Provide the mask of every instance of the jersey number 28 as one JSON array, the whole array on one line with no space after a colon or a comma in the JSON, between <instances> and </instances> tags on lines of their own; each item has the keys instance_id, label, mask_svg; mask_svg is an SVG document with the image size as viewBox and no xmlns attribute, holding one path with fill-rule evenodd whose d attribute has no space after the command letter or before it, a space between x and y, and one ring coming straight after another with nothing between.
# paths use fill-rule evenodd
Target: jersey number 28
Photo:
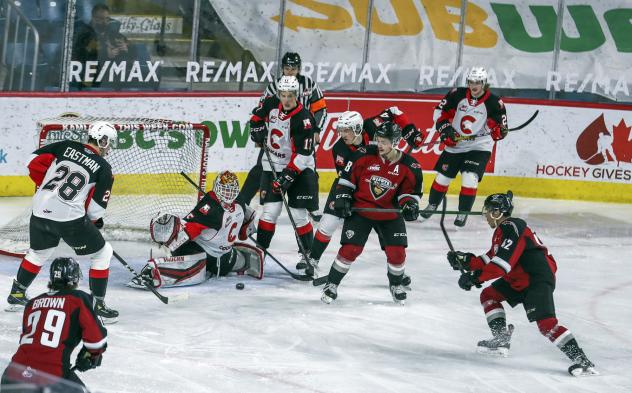
<instances>
[{"instance_id":1,"label":"jersey number 28","mask_svg":"<svg viewBox=\"0 0 632 393\"><path fill-rule=\"evenodd\" d=\"M58 167L55 173L56 175L51 179L41 188L52 191L59 186L58 193L61 199L68 201L72 200L86 184L86 177L80 172L71 172L69 167L63 165Z\"/></svg>"}]
</instances>

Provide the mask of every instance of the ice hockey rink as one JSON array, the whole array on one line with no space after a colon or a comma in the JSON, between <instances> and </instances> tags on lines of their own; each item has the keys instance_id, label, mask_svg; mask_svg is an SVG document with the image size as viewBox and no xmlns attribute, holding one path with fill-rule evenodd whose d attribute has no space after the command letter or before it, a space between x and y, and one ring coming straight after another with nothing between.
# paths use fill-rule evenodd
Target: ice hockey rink
<instances>
[{"instance_id":1,"label":"ice hockey rink","mask_svg":"<svg viewBox=\"0 0 632 393\"><path fill-rule=\"evenodd\" d=\"M476 341L490 337L479 301L480 290L464 291L457 286L458 273L452 270L444 257L448 248L440 230L438 217L408 226L407 272L414 280L404 308L393 303L388 290L385 259L374 236L339 288L339 299L329 306L320 302L320 290L309 283L295 281L268 259L264 280L233 276L211 280L199 286L162 290L165 296L189 297L166 306L150 293L125 287L131 273L113 259L106 303L121 312L118 324L108 326L108 348L100 368L79 375L93 392L360 392L508 392L632 392L632 301L632 209L631 205L527 199L516 195L514 215L526 219L556 259L559 267L555 295L558 320L570 329L602 375L577 379L568 375L569 360L540 334L535 324L529 324L521 306L507 310L508 321L516 326L509 358L492 358L475 353ZM492 231L481 217L472 217L465 228L457 230L449 223L449 232L456 249L482 254L490 245ZM21 314L0 312L0 361L3 369L18 346ZM284 213L269 251L292 270L296 261L296 245L289 222ZM113 242L114 248L139 271L148 255L148 244ZM0 288L8 294L19 260L0 256ZM29 205L29 198L1 198L0 220L6 221ZM28 291L31 297L45 290L48 264ZM338 249L339 232L321 260L325 273ZM86 276L89 261L78 259ZM245 282L245 290L235 290L236 282ZM86 277L79 288L88 290ZM449 206L456 206L451 196Z\"/></svg>"}]
</instances>

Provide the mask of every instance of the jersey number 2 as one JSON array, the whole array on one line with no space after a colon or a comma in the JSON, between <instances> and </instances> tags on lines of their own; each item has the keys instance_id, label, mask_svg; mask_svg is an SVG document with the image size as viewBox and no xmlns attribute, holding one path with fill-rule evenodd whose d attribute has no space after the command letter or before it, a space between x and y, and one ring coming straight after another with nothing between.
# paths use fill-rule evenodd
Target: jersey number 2
<instances>
[{"instance_id":1,"label":"jersey number 2","mask_svg":"<svg viewBox=\"0 0 632 393\"><path fill-rule=\"evenodd\" d=\"M66 316L66 315L63 311L55 310L48 310L44 323L44 326L40 338L40 344L47 347L53 348L57 348L59 344ZM37 326L43 311L38 310L30 314L27 319L27 325L30 326L30 331L20 339L20 344L33 344L33 336L37 330Z\"/></svg>"}]
</instances>

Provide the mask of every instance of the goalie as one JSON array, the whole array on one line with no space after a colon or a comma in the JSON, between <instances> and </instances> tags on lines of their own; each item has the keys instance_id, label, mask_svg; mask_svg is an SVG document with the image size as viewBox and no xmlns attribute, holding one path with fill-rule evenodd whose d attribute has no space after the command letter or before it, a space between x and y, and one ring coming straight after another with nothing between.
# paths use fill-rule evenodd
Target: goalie
<instances>
[{"instance_id":1,"label":"goalie","mask_svg":"<svg viewBox=\"0 0 632 393\"><path fill-rule=\"evenodd\" d=\"M235 174L229 171L223 171L218 174L214 181L213 190L207 193L187 216L182 219L172 214L165 214L150 221L150 234L153 241L164 246L171 252L171 256L150 259L142 271L140 277L135 277L127 286L145 289L141 279L146 280L156 288L195 285L203 282L212 277L226 276L231 272L250 275L258 279L263 278L263 252L253 246L243 243L235 243L236 239L245 240L256 230L254 222L255 211L246 205L234 202L240 190L238 179Z\"/></svg>"}]
</instances>

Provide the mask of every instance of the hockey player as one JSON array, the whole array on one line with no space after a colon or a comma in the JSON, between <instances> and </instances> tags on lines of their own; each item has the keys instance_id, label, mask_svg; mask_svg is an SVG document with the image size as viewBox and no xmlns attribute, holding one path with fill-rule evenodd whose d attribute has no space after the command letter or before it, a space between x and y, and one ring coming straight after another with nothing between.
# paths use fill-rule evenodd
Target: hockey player
<instances>
[{"instance_id":1,"label":"hockey player","mask_svg":"<svg viewBox=\"0 0 632 393\"><path fill-rule=\"evenodd\" d=\"M313 229L307 212L318 210L318 181L315 171L315 163L313 155L313 137L316 127L313 117L298 100L299 83L294 76L283 76L278 84L278 96L268 97L254 110L250 122L251 139L256 143L262 144L269 152L272 162L265 157L262 163L264 172L261 177L261 201L263 211L258 223L257 234L257 243L264 249L268 248L274 234L277 220L283 207L283 193L287 192L288 204L296 225L297 238L306 250L310 248L313 236ZM276 172L277 180L272 176L272 171ZM306 258L301 254L301 261Z\"/></svg>"},{"instance_id":2,"label":"hockey player","mask_svg":"<svg viewBox=\"0 0 632 393\"><path fill-rule=\"evenodd\" d=\"M421 167L414 158L396 149L401 137L401 131L397 123L387 122L381 125L376 132L376 146L367 146L367 152L345 168L338 182L334 207L345 220L342 229L341 245L338 254L329 271L328 281L323 290L321 300L327 304L336 299L338 286L354 261L360 255L372 229L376 231L381 238L381 244L387 257L388 277L390 291L395 303L405 304L406 294L402 284L405 266L405 249L407 245L406 227L404 221L413 221L417 219L419 211L418 203L422 193L422 174ZM369 212L352 212L352 208L392 208L398 205L403 213Z\"/></svg>"},{"instance_id":3,"label":"hockey player","mask_svg":"<svg viewBox=\"0 0 632 393\"><path fill-rule=\"evenodd\" d=\"M510 342L513 326L507 326L505 312L501 302L506 301L512 308L522 302L530 322L536 322L540 332L560 349L573 363L568 370L573 376L596 374L593 363L589 360L570 331L557 321L553 296L555 285L556 262L542 242L524 220L511 216L513 211L512 192L488 195L484 203L483 212L489 226L495 229L490 250L481 256L457 251L448 253L448 261L455 270L465 269L458 282L461 288L468 291L475 285L492 280L496 280L481 292L480 298L493 338L479 341L478 346L479 352L495 354L506 356L510 347Z\"/></svg>"},{"instance_id":4,"label":"hockey player","mask_svg":"<svg viewBox=\"0 0 632 393\"><path fill-rule=\"evenodd\" d=\"M141 272L142 278L155 287L169 287L199 284L212 277L227 276L230 272L245 273L260 279L263 277L263 253L255 247L235 240L246 240L254 230L255 211L246 205L234 202L240 190L237 175L229 171L223 171L218 174L213 183L213 189L204 196L190 213L183 219L171 214L165 214L151 221L149 230L153 241L168 248L171 252L171 256L151 259ZM137 288L145 288L140 278L135 278L127 285Z\"/></svg>"},{"instance_id":5,"label":"hockey player","mask_svg":"<svg viewBox=\"0 0 632 393\"><path fill-rule=\"evenodd\" d=\"M89 285L96 302L95 310L100 317L104 318L104 323L115 323L119 313L104 304L108 280L110 260L113 254L112 246L105 241L99 230L103 225L103 217L110 197L113 180L111 168L105 157L117 142L117 132L111 124L99 121L92 124L88 131L88 139L86 144L68 140L58 142L47 145L35 151L28 164L29 175L38 187L33 199L32 214L30 220L30 249L22 260L20 267L7 300L9 304L8 311L15 311L22 308L27 302L26 291L39 272L42 266L53 254L62 238L77 254L89 256L92 262L89 274Z\"/></svg>"},{"instance_id":6,"label":"hockey player","mask_svg":"<svg viewBox=\"0 0 632 393\"><path fill-rule=\"evenodd\" d=\"M351 164L350 160L353 155L373 140L377 128L387 121L395 122L404 129L404 138L410 146L417 147L423 143L422 134L400 109L395 106L386 109L376 116L363 120L361 115L354 111L345 111L338 119L336 126L339 139L333 146L332 151L336 172L340 175L346 166ZM310 250L309 267L306 274L314 275L318 269L319 260L327 247L334 233L343 220L333 208L338 180L336 179L333 183L323 211L323 216L319 224ZM410 285L410 277L405 276L403 284L406 286ZM306 268L297 264L297 269Z\"/></svg>"},{"instance_id":7,"label":"hockey player","mask_svg":"<svg viewBox=\"0 0 632 393\"><path fill-rule=\"evenodd\" d=\"M79 264L72 258L59 257L51 263L50 270L49 292L39 295L28 302L24 310L22 331L19 347L2 377L2 390L12 391L10 384L25 384L48 388L41 391L67 391L62 382L55 386L45 386L56 382L51 376L62 378L83 386L82 382L73 370L86 371L101 366L102 356L107 346L107 333L93 309L93 297L77 288L82 276ZM71 369L70 356L74 349L83 340L83 345L77 356L74 368Z\"/></svg>"},{"instance_id":8,"label":"hockey player","mask_svg":"<svg viewBox=\"0 0 632 393\"><path fill-rule=\"evenodd\" d=\"M442 201L452 180L461 172L462 182L459 198L459 211L470 212L475 200L478 184L482 179L495 142L504 138L507 134L507 123L506 110L502 100L491 92L487 83L487 71L481 67L473 67L467 76L467 88L455 88L448 93L436 108L440 114L436 122L436 128L446 146L434 168L437 174L430 191L428 204L420 214L423 220L428 219ZM454 225L461 227L465 225L468 215L462 214L455 217Z\"/></svg>"},{"instance_id":9,"label":"hockey player","mask_svg":"<svg viewBox=\"0 0 632 393\"><path fill-rule=\"evenodd\" d=\"M299 54L294 52L286 52L282 58L282 76L292 76L296 77L299 84L299 88L297 98L304 108L313 114L315 122L315 127L313 127L314 137L314 146L319 143L320 131L324 125L327 117L327 113L326 102L321 89L310 77L300 74L301 68L301 59ZM264 153L261 149L256 165L249 172L242 189L239 198L243 203L249 204L259 189L261 175L263 170L262 161ZM278 88L281 77L268 85L260 99L262 103L266 98L277 96L279 92ZM315 213L312 217L317 221L321 218Z\"/></svg>"}]
</instances>

